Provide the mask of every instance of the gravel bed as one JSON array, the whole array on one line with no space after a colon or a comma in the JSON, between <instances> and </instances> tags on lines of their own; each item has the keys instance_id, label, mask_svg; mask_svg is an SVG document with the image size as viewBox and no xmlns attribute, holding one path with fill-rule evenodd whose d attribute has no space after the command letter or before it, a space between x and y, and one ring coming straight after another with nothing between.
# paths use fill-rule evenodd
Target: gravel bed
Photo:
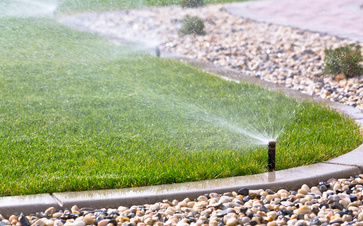
<instances>
[{"instance_id":1,"label":"gravel bed","mask_svg":"<svg viewBox=\"0 0 363 226\"><path fill-rule=\"evenodd\" d=\"M225 225L229 226L242 225L266 225L270 226L277 225L363 225L363 174L347 179L331 179L325 182L321 182L316 186L310 187L304 184L297 190L287 190L283 189L276 191L268 190L250 190L242 188L236 192L232 191L224 194L211 193L200 196L195 200L186 199L182 200L164 200L158 203L131 206L131 207L120 206L114 209L101 209L81 208L74 206L69 210L57 210L53 207L41 212L26 216L22 215L16 216L14 215L5 220L0 214L0 225L28 226L32 225L43 226L83 226L87 225L110 226L176 225L180 226L195 225Z\"/></svg>"},{"instance_id":2,"label":"gravel bed","mask_svg":"<svg viewBox=\"0 0 363 226\"><path fill-rule=\"evenodd\" d=\"M363 77L347 79L343 74L335 77L323 75L323 69L324 49L340 47L355 42L331 36L278 25L256 22L229 14L223 5L211 5L195 9L183 9L177 6L90 14L81 14L62 18L60 21L66 24L76 26L110 37L134 41L150 46L157 46L164 51L182 54L194 58L213 63L218 66L233 69L247 75L258 77L264 80L283 85L302 92L363 109ZM206 27L206 36L191 35L184 36L179 34L180 20L186 15L196 15L203 19Z\"/></svg>"}]
</instances>

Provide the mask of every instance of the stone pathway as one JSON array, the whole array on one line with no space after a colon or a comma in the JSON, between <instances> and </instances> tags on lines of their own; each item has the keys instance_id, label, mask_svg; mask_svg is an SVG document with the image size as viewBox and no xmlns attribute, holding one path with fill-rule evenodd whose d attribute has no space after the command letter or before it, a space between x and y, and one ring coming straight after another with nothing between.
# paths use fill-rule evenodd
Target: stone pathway
<instances>
[{"instance_id":1,"label":"stone pathway","mask_svg":"<svg viewBox=\"0 0 363 226\"><path fill-rule=\"evenodd\" d=\"M238 3L232 4L227 7L230 12L236 15L262 22L266 22L290 26L312 31L326 33L344 38L348 38L356 41L363 42L363 0L305 0L301 1L291 0L270 0L268 1L254 1L243 4Z\"/></svg>"}]
</instances>

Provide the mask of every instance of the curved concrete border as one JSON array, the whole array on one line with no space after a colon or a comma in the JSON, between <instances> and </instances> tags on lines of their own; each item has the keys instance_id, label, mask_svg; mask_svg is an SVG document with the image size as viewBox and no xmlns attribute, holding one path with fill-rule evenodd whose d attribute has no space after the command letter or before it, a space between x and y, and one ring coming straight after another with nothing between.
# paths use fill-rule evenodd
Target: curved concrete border
<instances>
[{"instance_id":1,"label":"curved concrete border","mask_svg":"<svg viewBox=\"0 0 363 226\"><path fill-rule=\"evenodd\" d=\"M56 207L56 209L69 209L74 205L81 207L103 208L133 205L158 202L164 199L182 199L188 197L192 199L206 193L214 192L221 193L229 191L235 191L243 187L251 189L278 189L282 188L291 189L296 189L303 184L311 186L319 182L332 178L340 178L347 177L363 173L363 154L363 144L356 149L346 154L328 161L311 165L294 168L273 172L254 175L219 179L185 183L133 188L95 191L67 192L48 194L43 194L24 196L0 197L0 212L4 217L8 217L13 214L17 215L21 213L28 214L44 210L49 207ZM315 101L335 109L342 114L348 116L357 122L361 126L363 126L363 115L361 111L352 107L329 101L320 98L316 98L288 88L263 81L253 77L243 75L231 70L219 68L211 64L173 55L172 57L178 59L208 72L229 80L239 82L243 81L253 83L266 88L284 93L285 95L302 100L306 100ZM162 53L162 56L171 57L166 53Z\"/></svg>"}]
</instances>

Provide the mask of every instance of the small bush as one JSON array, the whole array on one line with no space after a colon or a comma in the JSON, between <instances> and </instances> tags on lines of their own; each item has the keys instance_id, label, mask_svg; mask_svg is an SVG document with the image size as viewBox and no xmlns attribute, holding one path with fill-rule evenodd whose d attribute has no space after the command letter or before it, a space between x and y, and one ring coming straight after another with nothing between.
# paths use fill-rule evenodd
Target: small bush
<instances>
[{"instance_id":1,"label":"small bush","mask_svg":"<svg viewBox=\"0 0 363 226\"><path fill-rule=\"evenodd\" d=\"M189 8L193 8L203 6L203 0L180 0L180 3L181 7L185 8L185 7Z\"/></svg>"},{"instance_id":2,"label":"small bush","mask_svg":"<svg viewBox=\"0 0 363 226\"><path fill-rule=\"evenodd\" d=\"M205 33L204 27L205 28L203 20L196 16L194 16L186 15L181 21L181 29L178 31L182 34L186 35L191 34L204 35Z\"/></svg>"},{"instance_id":3,"label":"small bush","mask_svg":"<svg viewBox=\"0 0 363 226\"><path fill-rule=\"evenodd\" d=\"M348 78L359 76L363 73L363 68L359 64L359 62L363 61L363 58L360 51L361 46L356 44L352 44L334 49L324 49L325 54L324 65L324 73L327 74L337 75L343 73Z\"/></svg>"}]
</instances>

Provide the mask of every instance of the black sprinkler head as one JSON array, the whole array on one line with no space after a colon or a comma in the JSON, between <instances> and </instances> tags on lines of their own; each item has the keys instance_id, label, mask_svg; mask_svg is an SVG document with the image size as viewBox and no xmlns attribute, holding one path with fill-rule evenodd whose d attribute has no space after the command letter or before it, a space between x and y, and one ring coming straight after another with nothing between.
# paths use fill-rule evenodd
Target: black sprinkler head
<instances>
[{"instance_id":1,"label":"black sprinkler head","mask_svg":"<svg viewBox=\"0 0 363 226\"><path fill-rule=\"evenodd\" d=\"M275 153L276 141L270 141L268 144L268 171L271 172L275 171Z\"/></svg>"}]
</instances>

